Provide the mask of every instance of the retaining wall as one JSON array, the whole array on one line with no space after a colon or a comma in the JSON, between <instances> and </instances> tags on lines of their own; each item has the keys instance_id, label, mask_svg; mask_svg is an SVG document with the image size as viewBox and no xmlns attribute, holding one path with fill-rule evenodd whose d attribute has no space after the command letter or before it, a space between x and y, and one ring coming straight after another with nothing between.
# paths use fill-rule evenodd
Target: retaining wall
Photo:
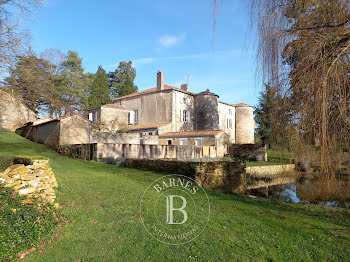
<instances>
[{"instance_id":1,"label":"retaining wall","mask_svg":"<svg viewBox=\"0 0 350 262\"><path fill-rule=\"evenodd\" d=\"M205 162L201 162L165 160L128 159L127 159L121 164L123 167L136 168L146 170L151 170L176 174L179 174L194 179L198 185L209 189L228 192L239 193L245 193L246 187L245 164L237 162L217 161Z\"/></svg>"},{"instance_id":2,"label":"retaining wall","mask_svg":"<svg viewBox=\"0 0 350 262\"><path fill-rule=\"evenodd\" d=\"M170 159L185 160L192 159L209 158L217 157L216 146L204 146L200 147L192 146L161 145L135 144L119 144L106 143L102 144L97 144L97 159L102 162L109 162L107 163L119 162L125 159Z\"/></svg>"},{"instance_id":3,"label":"retaining wall","mask_svg":"<svg viewBox=\"0 0 350 262\"><path fill-rule=\"evenodd\" d=\"M295 169L295 164L288 164L284 165L274 165L260 166L246 167L246 173L257 177L262 176L270 176L279 175L283 173L289 172L293 172Z\"/></svg>"}]
</instances>

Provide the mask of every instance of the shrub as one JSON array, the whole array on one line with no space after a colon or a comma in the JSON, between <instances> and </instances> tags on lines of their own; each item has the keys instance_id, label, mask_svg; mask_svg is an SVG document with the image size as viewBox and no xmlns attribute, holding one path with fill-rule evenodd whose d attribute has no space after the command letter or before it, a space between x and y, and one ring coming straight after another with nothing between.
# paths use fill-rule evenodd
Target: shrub
<instances>
[{"instance_id":1,"label":"shrub","mask_svg":"<svg viewBox=\"0 0 350 262\"><path fill-rule=\"evenodd\" d=\"M14 157L0 157L0 172L2 172L7 169L7 168L13 164Z\"/></svg>"},{"instance_id":2,"label":"shrub","mask_svg":"<svg viewBox=\"0 0 350 262\"><path fill-rule=\"evenodd\" d=\"M18 253L23 252L37 245L41 241L51 235L52 231L58 223L57 220L55 209L51 204L41 204L34 199L32 204L25 204L21 202L26 198L17 195L13 189L9 188L0 187L0 261L9 261L16 260Z\"/></svg>"}]
</instances>

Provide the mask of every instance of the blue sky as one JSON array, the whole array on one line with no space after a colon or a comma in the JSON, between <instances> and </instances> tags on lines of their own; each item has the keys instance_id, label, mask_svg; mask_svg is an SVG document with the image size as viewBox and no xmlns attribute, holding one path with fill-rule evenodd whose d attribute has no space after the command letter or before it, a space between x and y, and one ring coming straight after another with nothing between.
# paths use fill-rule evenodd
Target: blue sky
<instances>
[{"instance_id":1,"label":"blue sky","mask_svg":"<svg viewBox=\"0 0 350 262\"><path fill-rule=\"evenodd\" d=\"M220 100L231 103L242 102L255 105L260 88L255 79L255 68L253 52L246 47L246 38L249 20L243 1L235 0L223 0L218 4L215 44L213 42L213 0L135 0L131 1L119 0L83 1L79 0L46 0L31 24L32 40L33 49L38 53L48 48L57 48L65 52L69 50L77 51L82 58L85 70L94 73L97 69L98 65L102 65L106 71L114 71L121 60L132 60L137 72L136 83L141 90L156 86L156 71L164 71L165 83L179 87L188 80L190 90L196 92L203 91L208 88L220 96Z\"/></svg>"}]
</instances>

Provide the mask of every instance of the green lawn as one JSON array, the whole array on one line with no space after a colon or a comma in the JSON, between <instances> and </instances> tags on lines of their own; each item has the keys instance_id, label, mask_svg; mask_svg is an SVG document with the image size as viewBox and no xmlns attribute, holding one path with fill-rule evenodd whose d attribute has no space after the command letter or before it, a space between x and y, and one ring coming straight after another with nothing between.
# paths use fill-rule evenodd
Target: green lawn
<instances>
[{"instance_id":1,"label":"green lawn","mask_svg":"<svg viewBox=\"0 0 350 262\"><path fill-rule=\"evenodd\" d=\"M281 158L281 154L279 151L273 150L267 150L267 155L268 161L264 162L251 162L247 161L246 164L248 166L260 166L277 165L281 165L281 162L286 164L293 163L294 159L294 154L286 151L282 153L282 160Z\"/></svg>"},{"instance_id":2,"label":"green lawn","mask_svg":"<svg viewBox=\"0 0 350 262\"><path fill-rule=\"evenodd\" d=\"M297 205L253 199L242 196L207 191L211 205L211 215L209 224L200 237L186 245L172 246L155 241L145 230L139 218L139 202L147 186L161 174L131 169L126 169L113 165L107 165L70 159L57 154L45 146L33 143L11 132L0 132L0 155L37 155L48 156L58 181L57 200L62 207L61 213L67 221L55 235L52 241L39 250L29 254L29 261L141 261L145 260L158 261L326 261L344 261L350 258L350 210Z\"/></svg>"}]
</instances>

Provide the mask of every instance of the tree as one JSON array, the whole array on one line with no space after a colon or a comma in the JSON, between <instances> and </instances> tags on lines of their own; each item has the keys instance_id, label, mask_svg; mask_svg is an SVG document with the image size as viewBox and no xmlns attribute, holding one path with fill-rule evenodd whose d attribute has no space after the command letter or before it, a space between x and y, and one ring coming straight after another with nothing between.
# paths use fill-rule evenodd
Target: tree
<instances>
[{"instance_id":1,"label":"tree","mask_svg":"<svg viewBox=\"0 0 350 262\"><path fill-rule=\"evenodd\" d=\"M109 87L109 80L107 76L106 71L100 66L99 66L95 76L95 78L92 84L90 89L90 93L88 99L88 104L89 108L99 107L99 106L110 103L111 102L110 95L111 91Z\"/></svg>"},{"instance_id":2,"label":"tree","mask_svg":"<svg viewBox=\"0 0 350 262\"><path fill-rule=\"evenodd\" d=\"M263 74L263 79L278 88L278 92L282 94L285 105L293 113L294 117L290 119L290 124L295 124L297 132L298 143L305 145L312 143L319 138L321 146L320 154L321 166L323 172L328 174L333 172L332 161L333 156L341 149L350 150L350 91L349 74L350 40L350 6L348 0L252 0L250 5L252 21L257 27L259 36L258 40L258 56Z\"/></svg>"},{"instance_id":3,"label":"tree","mask_svg":"<svg viewBox=\"0 0 350 262\"><path fill-rule=\"evenodd\" d=\"M82 66L82 58L79 57L77 52L73 51L68 51L68 55L65 61L63 61L62 66L60 71L61 83L59 91L63 106L64 115L69 115L75 111L82 112L85 108L87 100L87 87L84 82L84 70Z\"/></svg>"},{"instance_id":4,"label":"tree","mask_svg":"<svg viewBox=\"0 0 350 262\"><path fill-rule=\"evenodd\" d=\"M61 116L62 113L63 101L61 100L60 89L63 79L60 74L60 70L62 69L62 65L66 58L66 55L59 49L50 48L45 50L40 54L40 58L44 59L49 62L50 81L51 87L48 91L46 95L50 98L48 104L46 110L51 118L57 117Z\"/></svg>"},{"instance_id":5,"label":"tree","mask_svg":"<svg viewBox=\"0 0 350 262\"><path fill-rule=\"evenodd\" d=\"M36 57L33 53L28 56L20 56L17 58L17 62L14 67L10 68L9 77L5 78L5 87L12 93L21 98L26 105L30 108L37 111L41 110L50 103L51 84L50 64L47 60Z\"/></svg>"},{"instance_id":6,"label":"tree","mask_svg":"<svg viewBox=\"0 0 350 262\"><path fill-rule=\"evenodd\" d=\"M41 1L42 0L4 0L0 2L0 69L0 73L3 73L15 65L17 57L24 55L29 37L28 32L21 27L21 19L25 18L26 20L30 15L32 10L36 8Z\"/></svg>"},{"instance_id":7,"label":"tree","mask_svg":"<svg viewBox=\"0 0 350 262\"><path fill-rule=\"evenodd\" d=\"M263 145L270 147L270 143L271 131L273 123L273 115L272 111L276 96L274 89L269 85L265 83L265 90L260 93L259 102L258 106L255 109L255 120L257 125L256 132L261 141Z\"/></svg>"},{"instance_id":8,"label":"tree","mask_svg":"<svg viewBox=\"0 0 350 262\"><path fill-rule=\"evenodd\" d=\"M121 61L117 69L115 70L114 79L112 80L113 96L115 97L119 97L134 93L138 91L138 86L134 85L134 81L136 76L136 69L132 67L132 61Z\"/></svg>"}]
</instances>

